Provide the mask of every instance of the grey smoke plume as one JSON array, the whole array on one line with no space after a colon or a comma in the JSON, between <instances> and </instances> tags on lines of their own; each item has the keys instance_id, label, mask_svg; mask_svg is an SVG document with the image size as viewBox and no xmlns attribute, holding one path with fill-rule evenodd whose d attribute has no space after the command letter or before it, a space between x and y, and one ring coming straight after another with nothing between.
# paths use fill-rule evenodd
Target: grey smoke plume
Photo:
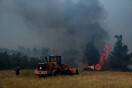
<instances>
[{"instance_id":1,"label":"grey smoke plume","mask_svg":"<svg viewBox=\"0 0 132 88\"><path fill-rule=\"evenodd\" d=\"M83 54L82 52L88 42L94 39L96 46L99 47L99 45L103 43L104 40L107 35L106 31L104 30L101 22L104 18L105 13L104 10L100 4L98 0L2 0L1 3L0 10L1 16L0 14L0 19L3 19L3 22L1 20L0 22L6 26L1 25L0 29L4 29L5 28L6 30L10 29L15 31L12 35L18 32L17 36L22 35L22 33L24 37L20 37L20 39L13 40L14 43L17 47L20 41L24 45L28 44L32 46L37 45L48 47L52 49L55 49L56 52L53 54L60 54L67 58L82 58ZM9 24L11 23L3 23L6 20L11 20L9 19L13 20L8 22L12 22L10 26Z\"/></svg>"}]
</instances>

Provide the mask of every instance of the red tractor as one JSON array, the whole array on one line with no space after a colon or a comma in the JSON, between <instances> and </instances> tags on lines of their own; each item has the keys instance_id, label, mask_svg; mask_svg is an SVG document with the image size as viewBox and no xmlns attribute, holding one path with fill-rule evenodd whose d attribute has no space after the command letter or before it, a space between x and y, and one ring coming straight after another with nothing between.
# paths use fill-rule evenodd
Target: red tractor
<instances>
[{"instance_id":1,"label":"red tractor","mask_svg":"<svg viewBox=\"0 0 132 88\"><path fill-rule=\"evenodd\" d=\"M61 74L66 74L70 75L75 74L79 74L78 69L73 67L68 67L68 65L66 64L62 64L61 61L61 56L57 55L49 55L49 58L46 57L45 60L46 58L46 63L38 63L38 65L34 72L36 75L41 76L53 75L54 76Z\"/></svg>"}]
</instances>

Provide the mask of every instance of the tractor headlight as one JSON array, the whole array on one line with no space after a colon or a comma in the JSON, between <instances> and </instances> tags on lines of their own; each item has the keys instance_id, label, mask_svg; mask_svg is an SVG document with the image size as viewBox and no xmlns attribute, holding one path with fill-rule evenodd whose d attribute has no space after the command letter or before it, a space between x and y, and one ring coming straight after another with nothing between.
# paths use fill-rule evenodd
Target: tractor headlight
<instances>
[{"instance_id":1,"label":"tractor headlight","mask_svg":"<svg viewBox=\"0 0 132 88\"><path fill-rule=\"evenodd\" d=\"M42 67L38 68L41 69L42 69Z\"/></svg>"}]
</instances>

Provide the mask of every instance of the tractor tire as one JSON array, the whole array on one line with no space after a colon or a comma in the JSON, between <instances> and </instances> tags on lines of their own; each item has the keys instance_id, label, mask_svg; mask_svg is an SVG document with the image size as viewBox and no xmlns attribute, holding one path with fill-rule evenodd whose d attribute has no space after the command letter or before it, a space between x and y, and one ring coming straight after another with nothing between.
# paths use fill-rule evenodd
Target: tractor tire
<instances>
[{"instance_id":1,"label":"tractor tire","mask_svg":"<svg viewBox=\"0 0 132 88\"><path fill-rule=\"evenodd\" d=\"M60 74L60 71L57 69L53 69L52 72L52 76L55 76Z\"/></svg>"},{"instance_id":2,"label":"tractor tire","mask_svg":"<svg viewBox=\"0 0 132 88\"><path fill-rule=\"evenodd\" d=\"M69 68L66 72L67 75L73 75L72 71L69 70Z\"/></svg>"},{"instance_id":3,"label":"tractor tire","mask_svg":"<svg viewBox=\"0 0 132 88\"><path fill-rule=\"evenodd\" d=\"M78 69L77 69L75 74L78 75L79 75L79 73Z\"/></svg>"}]
</instances>

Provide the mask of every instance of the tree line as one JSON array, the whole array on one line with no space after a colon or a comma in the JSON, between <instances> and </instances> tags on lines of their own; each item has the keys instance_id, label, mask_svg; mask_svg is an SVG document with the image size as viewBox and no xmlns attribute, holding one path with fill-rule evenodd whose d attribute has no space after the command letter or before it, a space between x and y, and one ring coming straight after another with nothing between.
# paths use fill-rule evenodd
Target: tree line
<instances>
[{"instance_id":1,"label":"tree line","mask_svg":"<svg viewBox=\"0 0 132 88\"><path fill-rule=\"evenodd\" d=\"M4 53L0 53L0 70L10 69L14 69L17 67L15 66L20 66L21 69L32 69L36 68L37 64L41 62L44 62L44 58L41 57L41 58L30 57L26 55L22 55L18 53L16 54L12 54L10 55L9 53L5 52Z\"/></svg>"},{"instance_id":2,"label":"tree line","mask_svg":"<svg viewBox=\"0 0 132 88\"><path fill-rule=\"evenodd\" d=\"M0 53L8 52L6 53L11 54L18 54L18 53L22 55L26 55L32 57L40 57L44 55L48 55L49 53L53 52L53 49L52 51L50 50L52 49L43 47L39 49L35 47L31 49L32 48L26 48L22 46L18 46L18 49L16 50L10 50L6 48L0 48Z\"/></svg>"},{"instance_id":3,"label":"tree line","mask_svg":"<svg viewBox=\"0 0 132 88\"><path fill-rule=\"evenodd\" d=\"M31 50L30 49L26 49L23 47L19 46L19 50L17 51L13 51L14 53L9 52L9 50L7 49L0 49L0 70L9 69L13 69L17 66L20 66L21 69L32 69L36 68L37 64L40 63L45 62L45 60L44 55L48 55L50 53L50 49L46 48L44 48L40 50L39 50L35 48ZM131 69L132 71L132 53L128 53L129 50L128 49L127 45L125 45L122 41L123 38L122 35L116 35L115 37L117 40L114 45L114 49L111 52L109 57L109 61L107 62L109 62L108 66L110 70L114 70L129 71ZM86 47L84 51L84 55L86 59L85 60L82 61L86 63L86 60L88 61L87 65L94 65L98 64L100 57L99 50L97 49L96 48L93 41L91 42L89 42ZM33 55L31 54L36 54L36 53L38 54L33 57L32 57ZM41 54L39 54L40 52L41 50Z\"/></svg>"}]
</instances>

